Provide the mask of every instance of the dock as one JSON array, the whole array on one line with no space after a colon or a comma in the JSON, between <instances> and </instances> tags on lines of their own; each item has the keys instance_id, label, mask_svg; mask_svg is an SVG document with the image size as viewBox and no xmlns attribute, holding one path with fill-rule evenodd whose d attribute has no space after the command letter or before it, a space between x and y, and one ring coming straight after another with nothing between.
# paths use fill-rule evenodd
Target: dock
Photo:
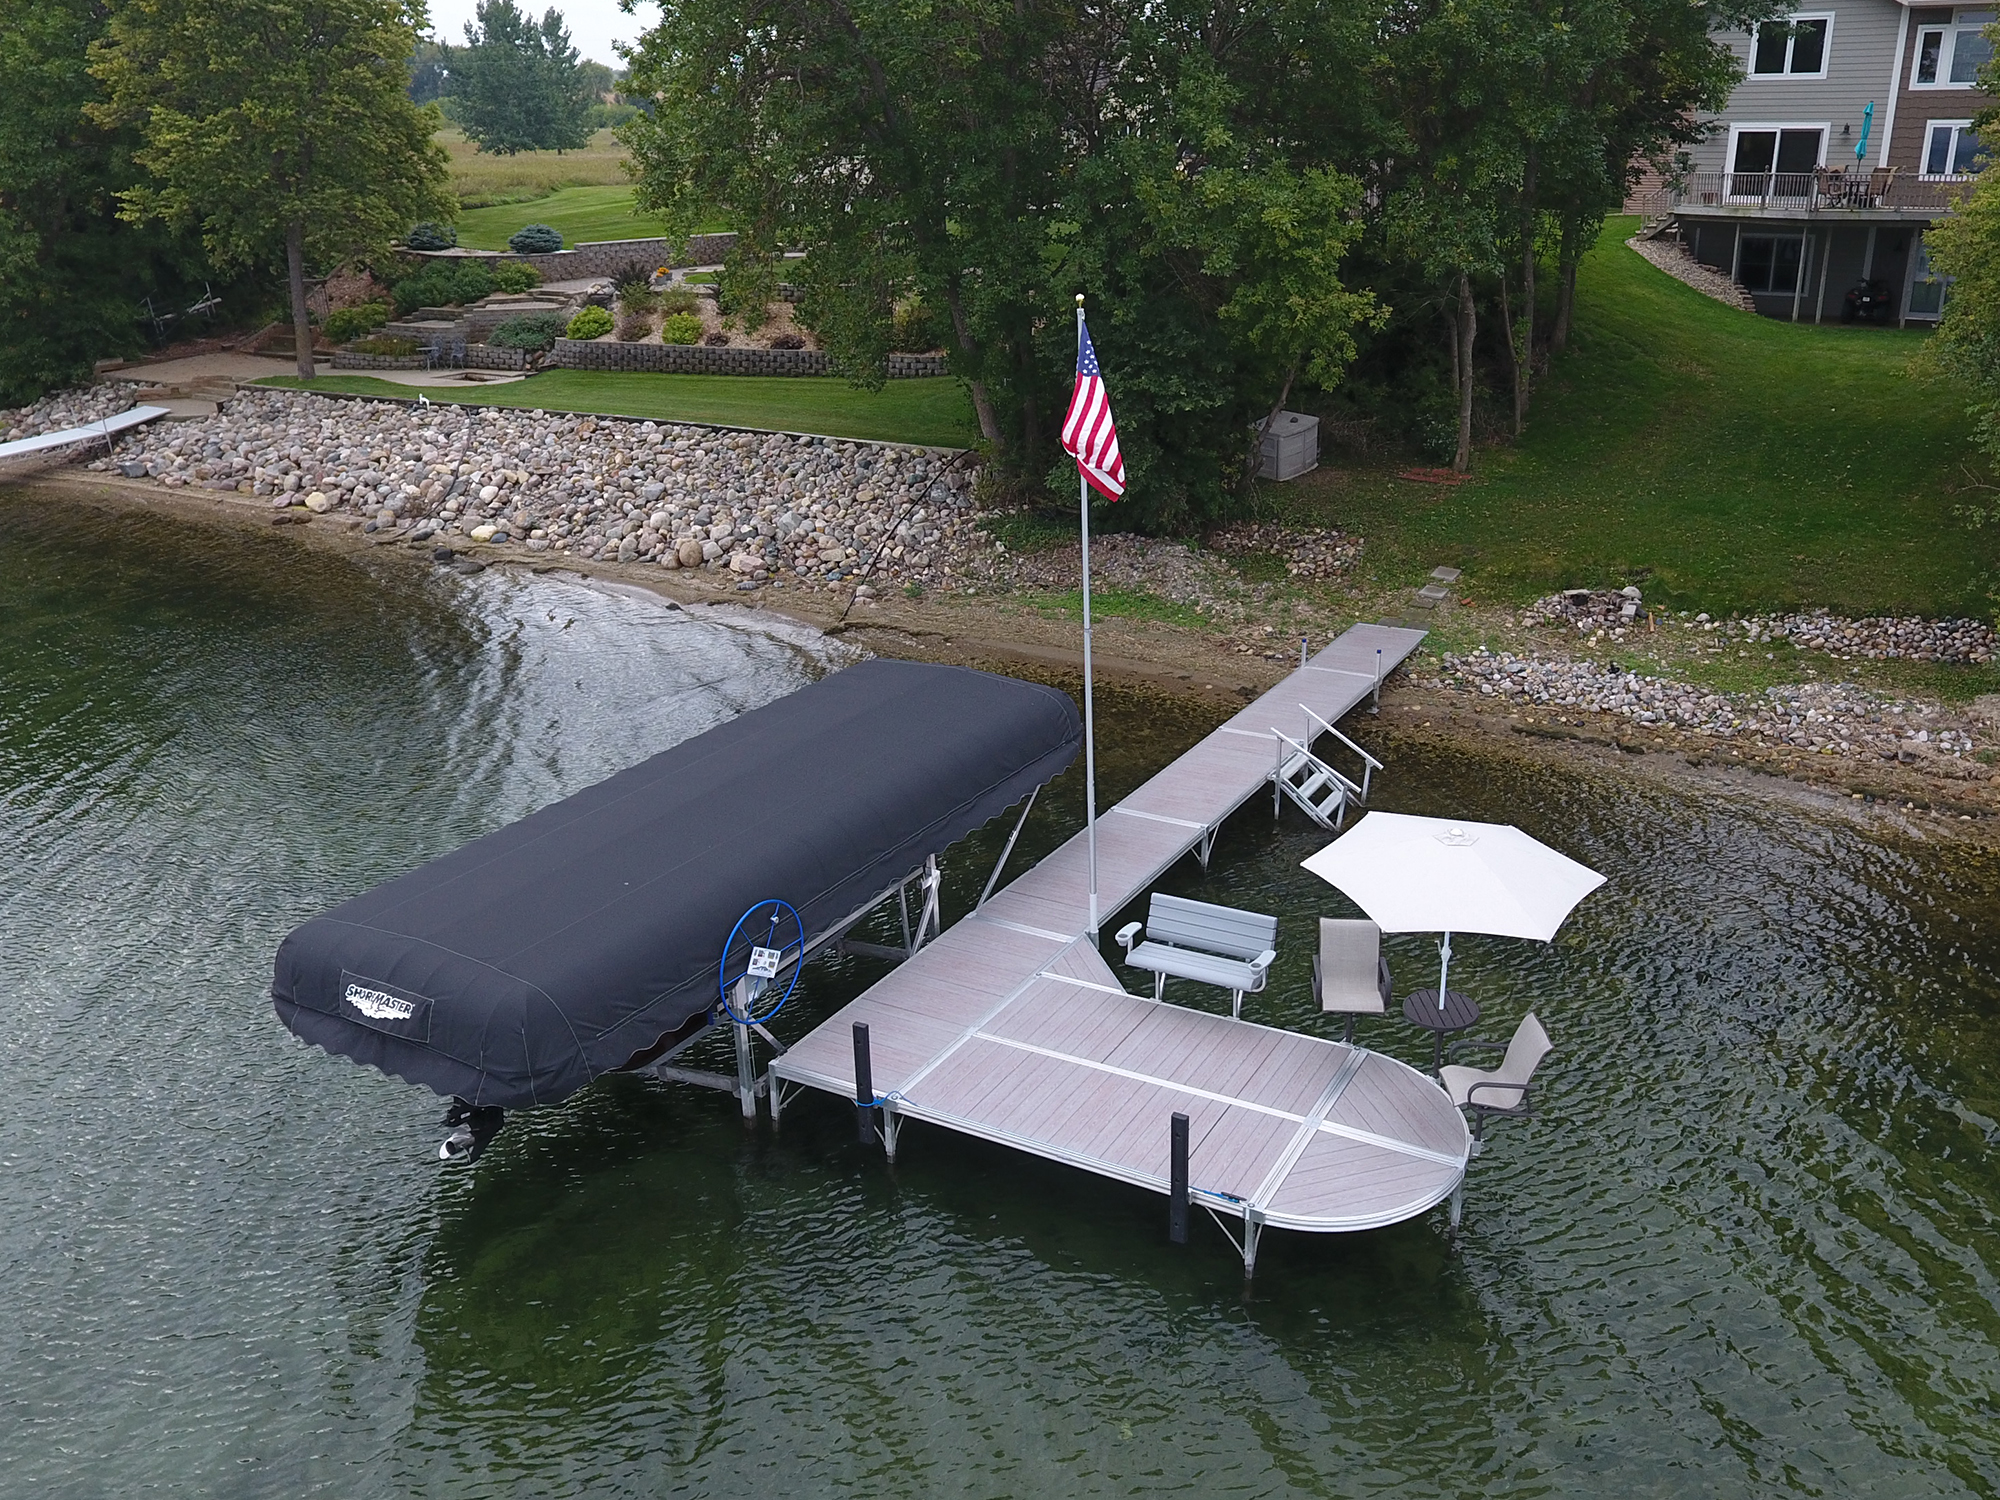
<instances>
[{"instance_id":1,"label":"dock","mask_svg":"<svg viewBox=\"0 0 2000 1500\"><path fill-rule=\"evenodd\" d=\"M855 1024L867 1025L873 1098L889 1154L905 1121L934 1125L1167 1195L1172 1187L1171 1119L1188 1117L1188 1201L1211 1212L1253 1269L1263 1228L1345 1233L1395 1224L1457 1199L1473 1145L1465 1122L1433 1080L1400 1062L1361 1048L1128 993L1089 930L1087 838L1081 832L899 964L892 972L783 1053L771 1066L775 1112L789 1083L856 1100ZM1277 797L1286 763L1370 695L1424 638L1421 630L1357 624L1097 820L1100 919L1105 925L1190 852L1206 863L1219 825L1260 791Z\"/></svg>"}]
</instances>

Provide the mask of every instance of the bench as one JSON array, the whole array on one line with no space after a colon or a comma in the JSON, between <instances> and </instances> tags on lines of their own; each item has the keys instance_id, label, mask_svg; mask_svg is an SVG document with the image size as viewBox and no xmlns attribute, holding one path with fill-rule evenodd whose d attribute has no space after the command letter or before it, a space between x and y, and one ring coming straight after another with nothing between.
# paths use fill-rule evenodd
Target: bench
<instances>
[{"instance_id":1,"label":"bench","mask_svg":"<svg viewBox=\"0 0 2000 1500\"><path fill-rule=\"evenodd\" d=\"M1115 934L1129 966L1155 972L1155 1000L1163 999L1165 979L1170 975L1213 985L1232 991L1232 1015L1240 1016L1243 994L1260 992L1265 986L1269 966L1275 958L1276 917L1157 893L1150 900L1146 923L1130 923ZM1136 942L1143 931L1146 941Z\"/></svg>"}]
</instances>

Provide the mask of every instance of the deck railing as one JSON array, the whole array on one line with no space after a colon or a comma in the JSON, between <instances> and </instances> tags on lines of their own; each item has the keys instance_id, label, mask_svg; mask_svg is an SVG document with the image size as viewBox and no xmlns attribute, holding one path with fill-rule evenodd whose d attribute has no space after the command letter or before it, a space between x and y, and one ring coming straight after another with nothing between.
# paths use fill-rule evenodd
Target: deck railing
<instances>
[{"instance_id":1,"label":"deck railing","mask_svg":"<svg viewBox=\"0 0 2000 1500\"><path fill-rule=\"evenodd\" d=\"M1647 204L1648 212L1665 213L1684 206L1747 208L1785 215L1864 210L1936 215L1947 211L1970 190L1972 178L1924 178L1895 169L1851 170L1824 167L1810 172L1698 173L1654 191Z\"/></svg>"}]
</instances>

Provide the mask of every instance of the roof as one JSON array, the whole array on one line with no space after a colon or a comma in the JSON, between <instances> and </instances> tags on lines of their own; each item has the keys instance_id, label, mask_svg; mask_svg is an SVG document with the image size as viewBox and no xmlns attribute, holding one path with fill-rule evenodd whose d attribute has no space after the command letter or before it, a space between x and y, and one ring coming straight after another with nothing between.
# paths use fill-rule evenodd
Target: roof
<instances>
[{"instance_id":1,"label":"roof","mask_svg":"<svg viewBox=\"0 0 2000 1500\"><path fill-rule=\"evenodd\" d=\"M775 897L794 905L808 934L823 930L1067 768L1082 739L1074 703L1056 689L960 668L871 659L707 732L307 921L281 944L271 992L280 1020L305 1041L449 1096L506 1108L551 1104L655 1047L717 1002L720 950L747 908Z\"/></svg>"}]
</instances>

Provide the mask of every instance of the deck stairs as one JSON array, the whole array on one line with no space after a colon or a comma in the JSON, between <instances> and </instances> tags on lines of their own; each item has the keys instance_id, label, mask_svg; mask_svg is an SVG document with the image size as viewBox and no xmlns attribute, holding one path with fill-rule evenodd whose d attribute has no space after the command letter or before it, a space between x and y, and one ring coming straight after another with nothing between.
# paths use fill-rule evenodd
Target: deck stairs
<instances>
[{"instance_id":1,"label":"deck stairs","mask_svg":"<svg viewBox=\"0 0 2000 1500\"><path fill-rule=\"evenodd\" d=\"M1300 738L1296 738L1273 726L1271 732L1277 747L1277 762L1272 774L1275 813L1281 805L1280 798L1288 798L1320 826L1337 831L1350 805L1366 803L1372 774L1382 764L1355 742L1310 709L1300 705L1306 721ZM1357 782L1320 757L1313 748L1317 735L1330 734L1361 759L1361 780Z\"/></svg>"}]
</instances>

